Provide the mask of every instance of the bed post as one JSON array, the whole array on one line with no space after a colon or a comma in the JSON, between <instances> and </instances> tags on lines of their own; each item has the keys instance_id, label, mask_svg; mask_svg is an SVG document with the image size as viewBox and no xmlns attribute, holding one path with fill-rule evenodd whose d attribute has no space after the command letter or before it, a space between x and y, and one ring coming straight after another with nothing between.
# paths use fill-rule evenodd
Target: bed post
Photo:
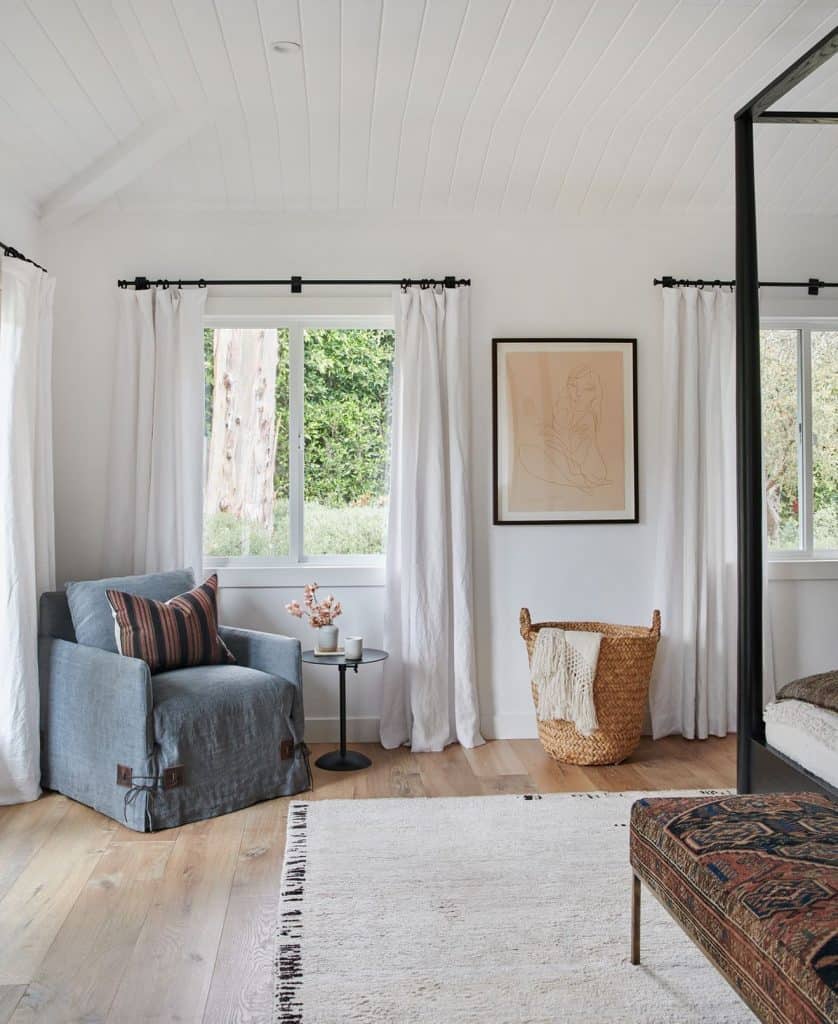
<instances>
[{"instance_id":1,"label":"bed post","mask_svg":"<svg viewBox=\"0 0 838 1024\"><path fill-rule=\"evenodd\" d=\"M741 792L751 792L751 738L763 739L762 701L762 493L758 268L753 137L753 120L750 110L738 113L735 122L736 190L736 376L739 556L738 571L738 728L737 789Z\"/></svg>"}]
</instances>

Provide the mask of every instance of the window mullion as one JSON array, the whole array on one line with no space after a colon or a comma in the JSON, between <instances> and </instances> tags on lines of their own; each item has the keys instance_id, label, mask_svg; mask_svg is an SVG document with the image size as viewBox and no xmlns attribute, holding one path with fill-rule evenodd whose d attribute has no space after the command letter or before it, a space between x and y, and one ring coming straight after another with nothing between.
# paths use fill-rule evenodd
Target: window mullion
<instances>
[{"instance_id":1,"label":"window mullion","mask_svg":"<svg viewBox=\"0 0 838 1024\"><path fill-rule=\"evenodd\" d=\"M813 526L813 467L812 404L811 345L811 328L801 329L800 386L801 431L800 437L801 501L802 548L805 554L811 556L814 549Z\"/></svg>"},{"instance_id":2,"label":"window mullion","mask_svg":"<svg viewBox=\"0 0 838 1024\"><path fill-rule=\"evenodd\" d=\"M302 561L303 549L304 467L304 351L303 328L300 323L293 323L290 329L289 372L290 380L289 437L289 550L291 561L298 563Z\"/></svg>"}]
</instances>

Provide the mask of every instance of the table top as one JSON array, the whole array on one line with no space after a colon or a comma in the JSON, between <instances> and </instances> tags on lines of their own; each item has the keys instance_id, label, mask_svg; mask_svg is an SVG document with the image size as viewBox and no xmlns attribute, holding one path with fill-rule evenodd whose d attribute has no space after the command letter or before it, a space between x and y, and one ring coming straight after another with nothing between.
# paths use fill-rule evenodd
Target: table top
<instances>
[{"instance_id":1,"label":"table top","mask_svg":"<svg viewBox=\"0 0 838 1024\"><path fill-rule=\"evenodd\" d=\"M315 655L314 650L307 650L302 653L303 662L311 664L320 664L329 666L344 665L350 667L382 661L388 658L388 652L383 650L365 647L362 654L362 658L357 660L347 659L344 654L324 655Z\"/></svg>"}]
</instances>

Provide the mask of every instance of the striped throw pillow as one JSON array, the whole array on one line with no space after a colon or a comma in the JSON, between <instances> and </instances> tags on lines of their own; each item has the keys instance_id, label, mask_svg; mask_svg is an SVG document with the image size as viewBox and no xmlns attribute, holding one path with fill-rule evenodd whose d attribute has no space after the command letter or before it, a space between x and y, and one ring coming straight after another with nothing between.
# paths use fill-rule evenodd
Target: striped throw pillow
<instances>
[{"instance_id":1,"label":"striped throw pillow","mask_svg":"<svg viewBox=\"0 0 838 1024\"><path fill-rule=\"evenodd\" d=\"M109 589L106 593L113 613L117 648L120 654L146 661L152 673L200 665L234 662L234 658L218 635L217 606L217 575L212 575L204 583L185 593L163 602Z\"/></svg>"}]
</instances>

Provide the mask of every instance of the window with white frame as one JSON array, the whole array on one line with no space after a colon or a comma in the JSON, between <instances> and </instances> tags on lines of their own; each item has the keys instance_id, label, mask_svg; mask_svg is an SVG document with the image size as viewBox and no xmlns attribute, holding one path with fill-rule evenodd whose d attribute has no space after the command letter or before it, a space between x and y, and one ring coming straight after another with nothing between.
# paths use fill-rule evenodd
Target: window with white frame
<instances>
[{"instance_id":1,"label":"window with white frame","mask_svg":"<svg viewBox=\"0 0 838 1024\"><path fill-rule=\"evenodd\" d=\"M838 321L763 320L761 334L762 421L766 507L769 551L776 557L838 557Z\"/></svg>"},{"instance_id":2,"label":"window with white frame","mask_svg":"<svg viewBox=\"0 0 838 1024\"><path fill-rule=\"evenodd\" d=\"M390 317L345 318L308 316L297 318L272 318L257 325L243 316L238 324L225 317L207 321L204 334L206 398L205 415L205 457L204 548L206 563L213 565L292 565L305 562L340 564L380 564L386 548L391 388L394 341L393 323Z\"/></svg>"}]
</instances>

